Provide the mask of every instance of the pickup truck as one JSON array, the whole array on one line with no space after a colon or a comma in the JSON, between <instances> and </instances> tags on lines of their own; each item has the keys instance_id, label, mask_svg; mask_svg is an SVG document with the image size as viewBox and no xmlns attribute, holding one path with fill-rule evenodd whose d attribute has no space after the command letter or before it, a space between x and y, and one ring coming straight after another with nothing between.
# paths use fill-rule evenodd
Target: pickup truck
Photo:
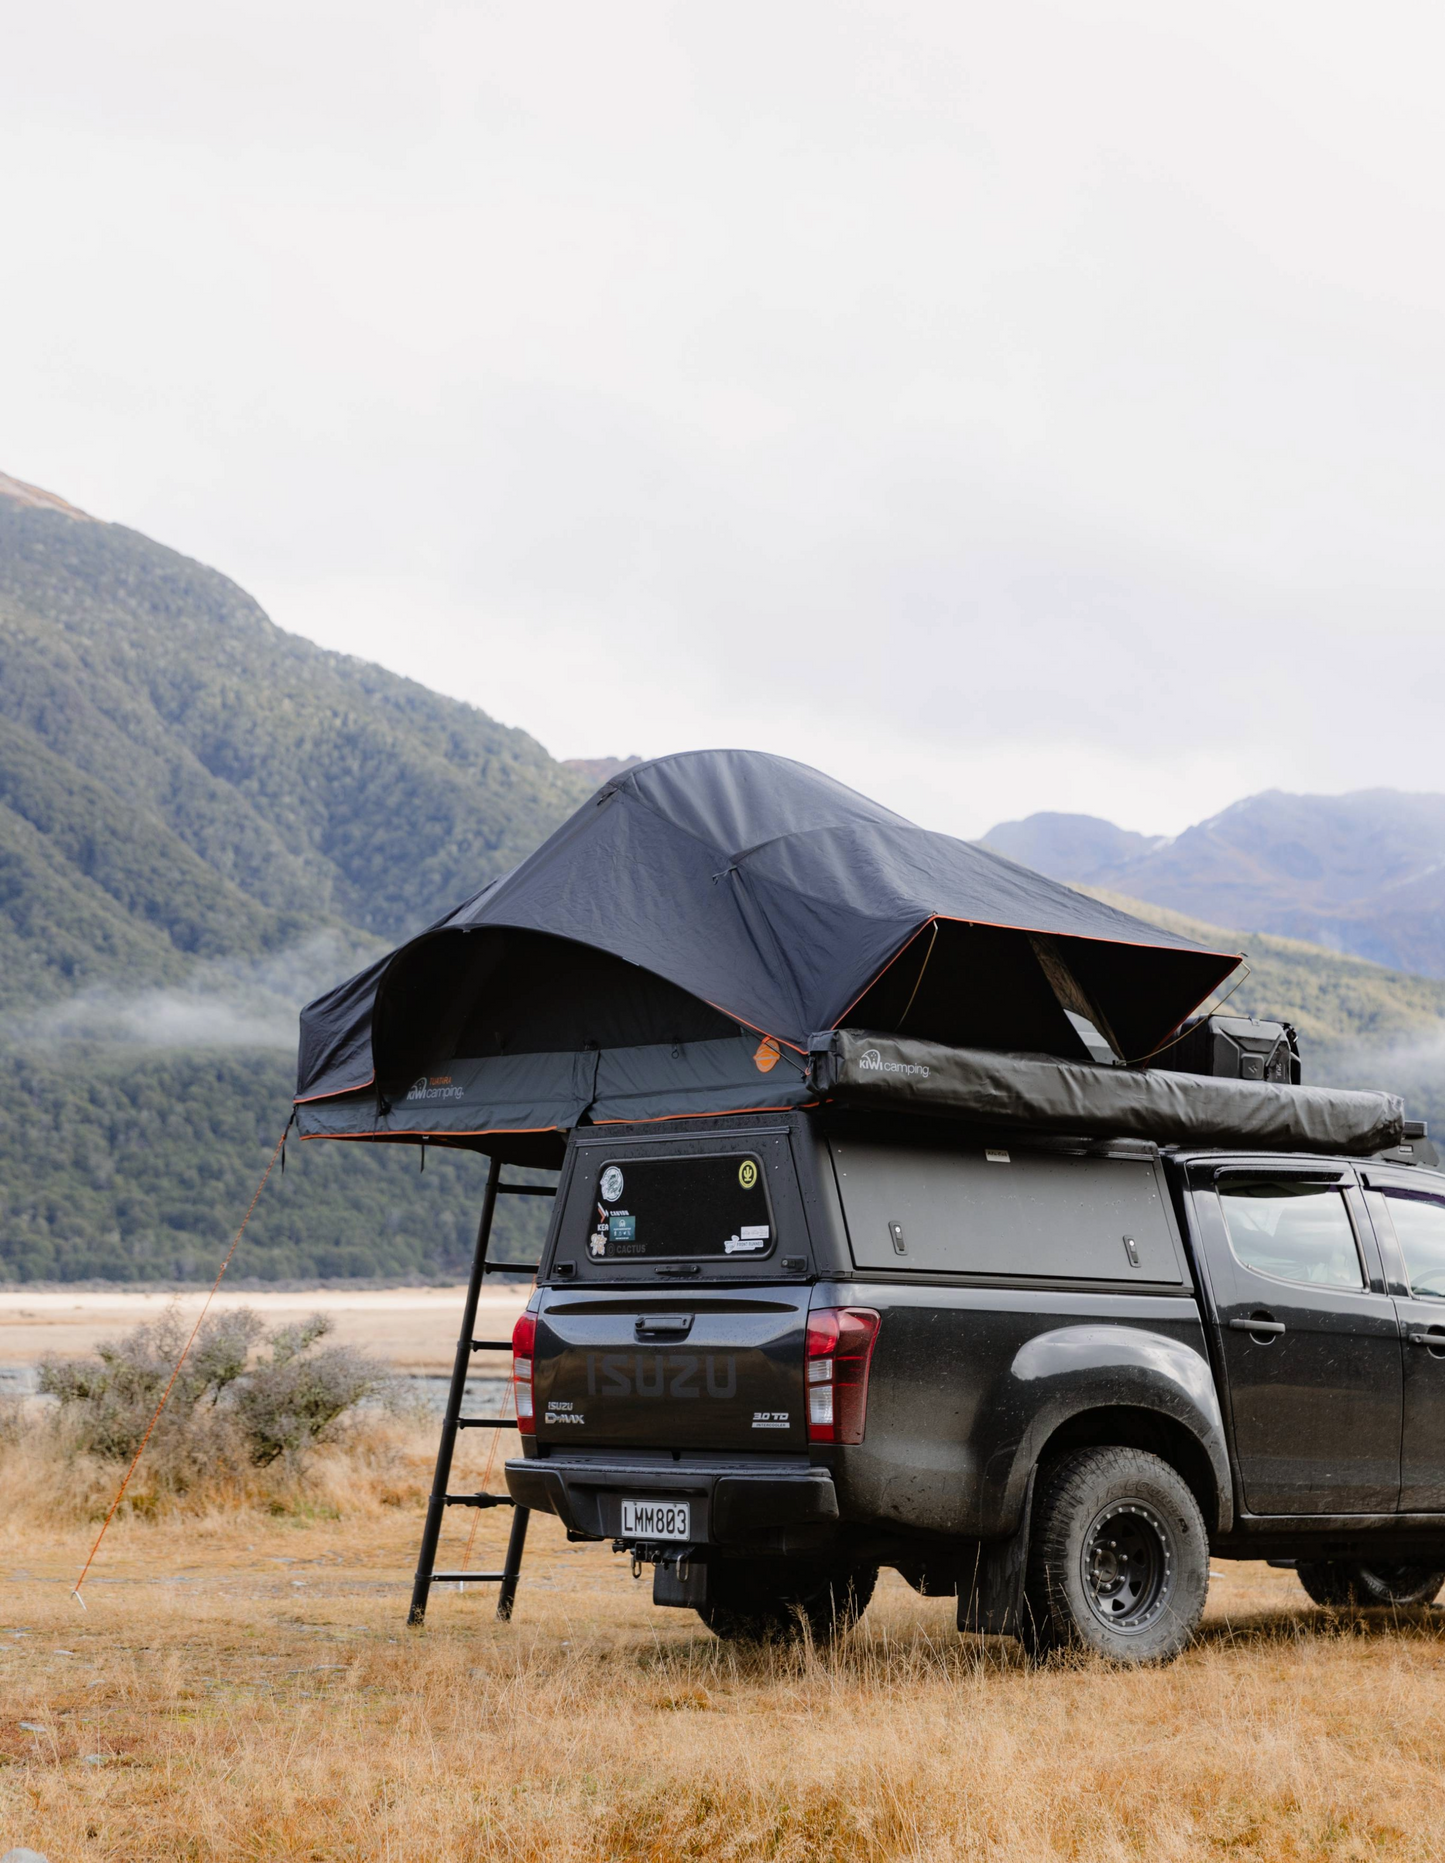
<instances>
[{"instance_id":1,"label":"pickup truck","mask_svg":"<svg viewBox=\"0 0 1445 1863\"><path fill-rule=\"evenodd\" d=\"M1445 1179L1405 1146L1365 1159L975 1132L948 1120L824 1108L572 1131L535 1293L513 1339L521 1454L505 1470L514 1502L556 1514L572 1539L606 1541L652 1568L655 1603L693 1609L723 1638L826 1637L856 1621L885 1565L926 1596L956 1595L961 1630L1018 1636L1032 1652L1082 1646L1121 1662L1166 1661L1187 1645L1203 1611L1211 1556L1288 1563L1318 1603L1424 1603L1445 1583Z\"/></svg>"}]
</instances>

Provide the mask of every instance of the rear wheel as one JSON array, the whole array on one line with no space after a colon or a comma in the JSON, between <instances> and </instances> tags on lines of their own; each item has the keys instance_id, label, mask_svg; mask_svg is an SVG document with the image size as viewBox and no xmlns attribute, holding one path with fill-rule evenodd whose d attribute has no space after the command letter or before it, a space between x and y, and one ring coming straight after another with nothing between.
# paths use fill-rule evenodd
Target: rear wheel
<instances>
[{"instance_id":1,"label":"rear wheel","mask_svg":"<svg viewBox=\"0 0 1445 1863\"><path fill-rule=\"evenodd\" d=\"M1091 1448L1065 1458L1043 1477L1034 1511L1025 1596L1026 1640L1037 1654L1056 1648L1088 1649L1122 1664L1171 1661L1188 1644L1202 1614L1208 1582L1208 1543L1202 1516L1187 1483L1162 1459L1134 1448Z\"/></svg>"},{"instance_id":2,"label":"rear wheel","mask_svg":"<svg viewBox=\"0 0 1445 1863\"><path fill-rule=\"evenodd\" d=\"M878 1567L845 1563L790 1560L719 1561L708 1567L708 1601L696 1607L703 1622L723 1640L779 1643L800 1640L806 1632L817 1643L825 1643L853 1626L868 1606L878 1577Z\"/></svg>"},{"instance_id":3,"label":"rear wheel","mask_svg":"<svg viewBox=\"0 0 1445 1863\"><path fill-rule=\"evenodd\" d=\"M1299 1562L1296 1574L1310 1598L1319 1605L1338 1607L1406 1606L1431 1604L1445 1583L1445 1571L1422 1565L1330 1561L1326 1562Z\"/></svg>"}]
</instances>

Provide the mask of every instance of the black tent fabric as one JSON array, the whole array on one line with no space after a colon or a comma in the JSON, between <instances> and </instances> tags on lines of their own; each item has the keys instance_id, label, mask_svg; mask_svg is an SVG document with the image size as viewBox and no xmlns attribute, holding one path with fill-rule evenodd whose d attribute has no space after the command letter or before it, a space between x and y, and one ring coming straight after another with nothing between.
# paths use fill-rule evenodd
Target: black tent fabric
<instances>
[{"instance_id":1,"label":"black tent fabric","mask_svg":"<svg viewBox=\"0 0 1445 1863\"><path fill-rule=\"evenodd\" d=\"M843 1022L963 1046L1135 1060L1149 1055L1237 964L1238 954L1207 950L1019 866L983 846L924 830L809 767L771 754L724 750L681 754L632 768L609 782L528 859L407 944L310 1005L302 1016L297 1102L304 1135L471 1144L513 1133L512 1156L526 1158L525 1135L563 1132L582 1120L652 1119L806 1104L808 1038Z\"/></svg>"}]
</instances>

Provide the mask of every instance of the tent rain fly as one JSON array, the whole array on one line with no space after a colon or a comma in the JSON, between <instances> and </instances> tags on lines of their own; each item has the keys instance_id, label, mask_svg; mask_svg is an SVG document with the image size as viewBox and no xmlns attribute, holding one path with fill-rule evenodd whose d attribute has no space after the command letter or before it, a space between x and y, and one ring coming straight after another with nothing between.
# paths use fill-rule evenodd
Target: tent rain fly
<instances>
[{"instance_id":1,"label":"tent rain fly","mask_svg":"<svg viewBox=\"0 0 1445 1863\"><path fill-rule=\"evenodd\" d=\"M521 865L303 1012L297 1102L302 1136L469 1146L522 1163L555 1164L573 1125L785 1109L818 1101L807 1070L810 1038L843 1024L967 1049L1024 1051L1080 1062L1147 1058L1238 964L1237 953L1208 950L1014 864L986 847L926 831L802 764L760 753L712 750L636 766L609 782Z\"/></svg>"}]
</instances>

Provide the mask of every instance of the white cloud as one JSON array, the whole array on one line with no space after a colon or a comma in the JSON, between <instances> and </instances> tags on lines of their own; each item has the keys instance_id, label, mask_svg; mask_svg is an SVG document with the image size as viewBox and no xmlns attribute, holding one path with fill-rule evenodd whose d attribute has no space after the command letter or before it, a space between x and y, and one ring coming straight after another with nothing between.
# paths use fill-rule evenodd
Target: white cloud
<instances>
[{"instance_id":1,"label":"white cloud","mask_svg":"<svg viewBox=\"0 0 1445 1863\"><path fill-rule=\"evenodd\" d=\"M1078 808L1169 831L1255 788L1442 787L1436 693L1445 667L1445 366L1438 13L1417 5L1170 8L1130 3L685 5L237 4L64 8L14 10L0 72L5 468L213 562L256 592L282 624L387 663L527 727L563 756L745 742L801 755L931 824L969 833L1037 807Z\"/></svg>"}]
</instances>

